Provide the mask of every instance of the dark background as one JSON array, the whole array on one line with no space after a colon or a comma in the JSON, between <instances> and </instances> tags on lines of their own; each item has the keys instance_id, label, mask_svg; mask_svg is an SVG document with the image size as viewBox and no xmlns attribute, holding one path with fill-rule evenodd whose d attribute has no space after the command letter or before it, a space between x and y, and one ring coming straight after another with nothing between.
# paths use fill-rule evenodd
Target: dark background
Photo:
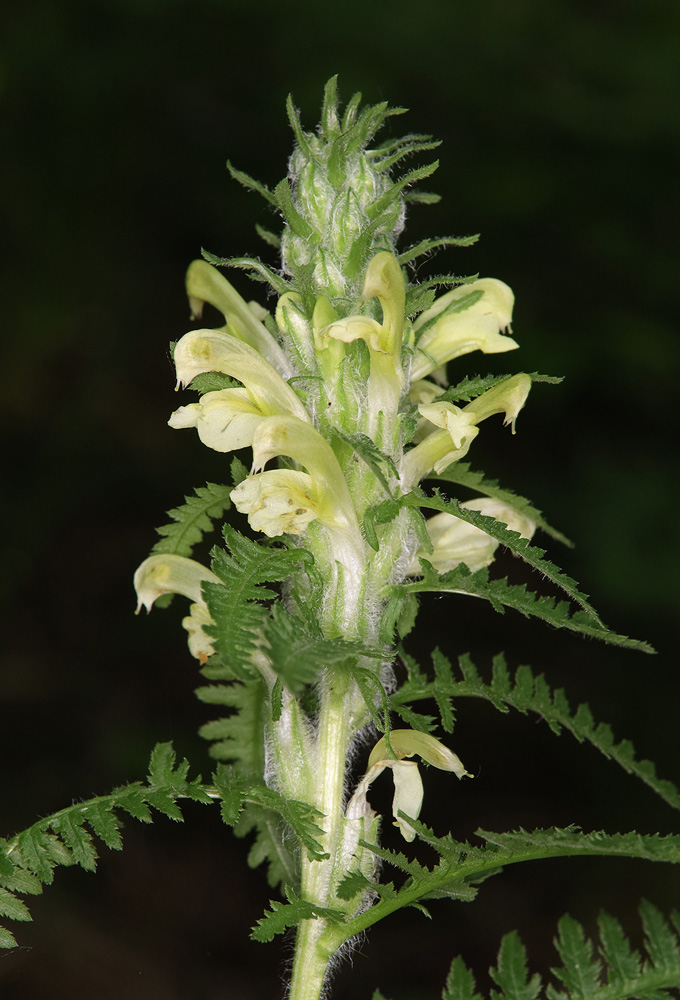
<instances>
[{"instance_id":1,"label":"dark background","mask_svg":"<svg viewBox=\"0 0 680 1000\"><path fill-rule=\"evenodd\" d=\"M205 774L211 767L196 730L209 713L192 698L197 675L179 626L180 607L135 619L131 575L154 541L153 529L193 486L225 478L225 460L164 423L177 402L166 344L189 329L182 274L202 245L221 255L267 254L252 227L276 221L225 174L226 157L270 185L283 177L291 144L283 103L291 90L308 129L317 122L323 82L338 71L341 91L411 108L391 131L427 131L442 138L441 167L429 185L445 197L439 206L411 210L405 239L482 231L477 247L447 252L421 269L497 276L515 288L517 355L467 359L456 371L536 370L567 376L561 387L536 386L514 437L490 424L475 445L474 464L533 499L578 545L550 555L582 583L611 627L654 643L658 657L606 648L461 598L425 603L421 657L437 642L452 655L471 649L481 667L502 647L512 665L528 661L625 737L678 781L677 678L678 527L675 440L678 366L677 272L680 6L672 2L584 2L505 0L346 3L336 10L308 2L262 5L214 0L43 0L5 10L0 65L3 148L0 185L7 257L2 271L3 609L7 613L0 661L2 826L5 836L64 805L142 776L151 746L168 738ZM126 825L126 851L102 857L98 876L60 869L54 886L31 906L36 923L17 927L22 948L0 959L2 997L205 1000L278 996L291 943L263 948L246 937L270 896L262 872L246 870L244 848L222 827L215 811L190 805L185 824ZM395 1000L438 996L451 957L462 951L485 988L501 934L517 926L543 972L557 959L551 945L556 919L567 910L593 930L600 905L617 914L639 943L635 906L643 894L667 910L678 902L677 872L635 861L562 860L510 870L484 887L476 904L435 904L432 925L414 910L398 914L374 930L336 977L337 998L370 997L376 985ZM452 744L478 778L455 788L451 776L428 773L424 818L442 833L575 823L587 828L673 832L678 820L661 801L590 748L555 738L542 724L471 703L461 705ZM236 273L234 283L248 298L267 294Z\"/></svg>"}]
</instances>

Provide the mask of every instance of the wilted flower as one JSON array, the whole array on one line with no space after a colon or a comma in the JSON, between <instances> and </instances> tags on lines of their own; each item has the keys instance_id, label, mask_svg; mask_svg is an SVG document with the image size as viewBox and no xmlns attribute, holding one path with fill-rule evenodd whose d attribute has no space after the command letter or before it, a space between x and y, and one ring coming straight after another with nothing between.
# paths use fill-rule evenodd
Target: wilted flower
<instances>
[{"instance_id":1,"label":"wilted flower","mask_svg":"<svg viewBox=\"0 0 680 1000\"><path fill-rule=\"evenodd\" d=\"M412 841L415 836L415 829L398 813L402 812L415 820L419 816L423 798L423 787L417 763L402 759L417 754L428 763L440 769L451 771L459 777L472 776L465 769L459 758L438 740L429 734L407 729L390 731L389 743L394 755L390 754L385 736L380 739L370 754L366 773L356 790L350 803L355 812L359 812L369 786L386 767L392 770L395 791L393 802L394 825L399 828L405 840Z\"/></svg>"}]
</instances>

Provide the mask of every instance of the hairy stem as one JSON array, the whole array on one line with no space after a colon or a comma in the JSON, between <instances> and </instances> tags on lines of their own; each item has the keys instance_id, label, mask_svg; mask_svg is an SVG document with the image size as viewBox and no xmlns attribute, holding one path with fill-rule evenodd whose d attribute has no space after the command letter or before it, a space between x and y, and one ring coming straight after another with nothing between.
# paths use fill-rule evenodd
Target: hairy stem
<instances>
[{"instance_id":1,"label":"hairy stem","mask_svg":"<svg viewBox=\"0 0 680 1000\"><path fill-rule=\"evenodd\" d=\"M346 676L335 674L328 677L325 683L320 710L314 797L314 804L324 815L324 827L323 846L330 856L325 861L311 861L304 855L302 861L302 897L318 905L326 907L333 905L334 886L332 880L333 869L341 848L346 761L353 734L351 700L348 696L351 682ZM326 921L321 919L303 920L298 930L289 1000L316 1000L320 997L327 968L333 952L321 946L320 939L326 929Z\"/></svg>"}]
</instances>

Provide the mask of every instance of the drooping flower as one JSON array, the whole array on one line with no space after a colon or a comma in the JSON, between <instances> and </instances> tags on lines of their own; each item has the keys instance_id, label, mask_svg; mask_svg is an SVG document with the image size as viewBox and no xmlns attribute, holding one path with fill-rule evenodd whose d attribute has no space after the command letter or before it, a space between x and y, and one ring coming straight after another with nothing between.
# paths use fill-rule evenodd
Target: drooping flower
<instances>
[{"instance_id":1,"label":"drooping flower","mask_svg":"<svg viewBox=\"0 0 680 1000\"><path fill-rule=\"evenodd\" d=\"M510 287L497 279L485 278L458 287L437 299L430 309L423 312L414 323L416 350L411 369L411 380L420 379L454 358L476 350L486 353L499 353L517 348L519 344L502 332L510 327L514 297Z\"/></svg>"},{"instance_id":2,"label":"drooping flower","mask_svg":"<svg viewBox=\"0 0 680 1000\"><path fill-rule=\"evenodd\" d=\"M358 786L348 806L348 812L366 812L365 805L366 794L370 785L386 767L392 770L395 790L393 806L394 825L399 828L405 840L412 841L415 837L415 831L411 824L398 813L402 812L414 819L418 819L423 799L423 787L417 763L405 759L417 754L428 763L440 769L451 771L459 778L470 776L457 756L432 735L412 730L391 730L388 741L393 752L391 756L385 736L380 739L370 754L366 773Z\"/></svg>"},{"instance_id":3,"label":"drooping flower","mask_svg":"<svg viewBox=\"0 0 680 1000\"><path fill-rule=\"evenodd\" d=\"M291 470L271 470L247 477L231 492L231 499L238 511L247 514L251 528L272 537L285 533L302 534L311 522L320 516L320 506L314 490L311 476L302 472Z\"/></svg>"},{"instance_id":4,"label":"drooping flower","mask_svg":"<svg viewBox=\"0 0 680 1000\"><path fill-rule=\"evenodd\" d=\"M134 576L134 586L138 597L137 614L143 605L149 612L157 599L166 594L179 594L191 600L190 615L183 619L182 624L189 636L188 641L190 653L204 663L214 651L212 640L204 631L204 626L214 624L202 595L201 587L204 582L220 583L219 578L210 570L194 560L174 554L154 554L146 559L138 568Z\"/></svg>"},{"instance_id":5,"label":"drooping flower","mask_svg":"<svg viewBox=\"0 0 680 1000\"><path fill-rule=\"evenodd\" d=\"M466 522L452 514L441 512L426 520L426 528L433 546L432 552L419 552L412 562L409 571L410 575L417 575L421 573L419 558L423 557L442 573L454 568L463 562L473 573L493 562L495 552L500 542L482 529ZM461 507L468 510L474 510L496 519L525 538L532 538L536 528L535 522L498 500L491 498L481 498L461 503Z\"/></svg>"}]
</instances>

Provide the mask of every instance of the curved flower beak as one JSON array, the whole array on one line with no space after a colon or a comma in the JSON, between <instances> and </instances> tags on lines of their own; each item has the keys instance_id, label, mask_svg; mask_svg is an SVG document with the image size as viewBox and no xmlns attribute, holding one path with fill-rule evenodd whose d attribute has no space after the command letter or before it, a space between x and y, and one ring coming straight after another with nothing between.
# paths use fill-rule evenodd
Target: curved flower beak
<instances>
[{"instance_id":1,"label":"curved flower beak","mask_svg":"<svg viewBox=\"0 0 680 1000\"><path fill-rule=\"evenodd\" d=\"M138 597L137 614L143 605L149 612L157 599L166 594L179 594L191 600L190 615L183 620L182 624L189 634L189 646L191 653L203 662L214 652L211 640L203 630L203 626L214 624L202 595L201 587L204 582L220 583L219 578L211 571L192 559L172 554L156 554L147 558L138 568L134 576L134 586Z\"/></svg>"},{"instance_id":2,"label":"curved flower beak","mask_svg":"<svg viewBox=\"0 0 680 1000\"><path fill-rule=\"evenodd\" d=\"M231 499L239 512L247 514L249 522L254 530L261 531L271 538L285 533L302 534L311 522L320 516L319 504L314 489L311 476L305 473L291 470L271 470L247 477L231 492Z\"/></svg>"},{"instance_id":3,"label":"curved flower beak","mask_svg":"<svg viewBox=\"0 0 680 1000\"><path fill-rule=\"evenodd\" d=\"M168 422L169 426L176 429L195 427L203 444L219 452L227 452L250 446L258 423L271 414L264 413L254 404L247 389L237 387L203 394L199 402L180 407L172 414Z\"/></svg>"},{"instance_id":4,"label":"curved flower beak","mask_svg":"<svg viewBox=\"0 0 680 1000\"><path fill-rule=\"evenodd\" d=\"M511 325L514 296L509 286L495 279L485 278L458 287L437 299L431 308L422 313L413 325L417 340L411 375L413 380L419 379L456 357L477 350L487 353L499 353L518 348L516 341L502 333Z\"/></svg>"},{"instance_id":5,"label":"curved flower beak","mask_svg":"<svg viewBox=\"0 0 680 1000\"><path fill-rule=\"evenodd\" d=\"M305 408L295 393L273 367L250 345L224 332L204 329L189 332L179 340L175 347L174 360L179 385L188 385L196 375L206 372L218 371L237 379L246 387L254 404L262 413L269 414L291 413L305 422L309 419Z\"/></svg>"},{"instance_id":6,"label":"curved flower beak","mask_svg":"<svg viewBox=\"0 0 680 1000\"><path fill-rule=\"evenodd\" d=\"M372 354L389 355L392 359L395 372L401 372L401 349L404 321L405 288L403 275L396 257L385 250L373 257L369 263L366 273L362 295L363 301L378 297L383 313L382 323L362 315L352 315L331 323L324 331L327 337L347 343L359 339L366 341Z\"/></svg>"},{"instance_id":7,"label":"curved flower beak","mask_svg":"<svg viewBox=\"0 0 680 1000\"><path fill-rule=\"evenodd\" d=\"M452 514L442 512L431 517L425 522L433 547L432 552L418 552L409 569L409 575L421 575L419 556L425 557L441 574L464 562L472 573L490 564L500 542L481 529L464 521ZM535 522L499 501L491 498L482 498L462 503L461 507L493 517L525 538L532 538L536 528Z\"/></svg>"},{"instance_id":8,"label":"curved flower beak","mask_svg":"<svg viewBox=\"0 0 680 1000\"><path fill-rule=\"evenodd\" d=\"M412 730L392 730L389 737L391 747L395 756L391 757L385 737L380 739L370 754L366 774L356 792L364 796L368 787L386 767L392 770L395 791L393 802L394 825L399 828L405 840L411 842L415 837L415 830L408 821L398 814L402 812L414 819L418 819L423 799L423 787L417 763L402 759L417 754L428 763L440 769L451 771L461 778L465 776L472 777L465 769L460 759L437 739L428 734Z\"/></svg>"},{"instance_id":9,"label":"curved flower beak","mask_svg":"<svg viewBox=\"0 0 680 1000\"><path fill-rule=\"evenodd\" d=\"M441 430L435 431L406 453L401 464L401 485L407 489L416 484L432 470L436 473L442 472L452 463L465 456L478 432L478 423L499 412L505 415L504 425L510 424L514 433L516 419L525 402L531 387L531 376L522 373L505 379L462 408L448 402L420 403L419 408L421 415Z\"/></svg>"},{"instance_id":10,"label":"curved flower beak","mask_svg":"<svg viewBox=\"0 0 680 1000\"><path fill-rule=\"evenodd\" d=\"M261 321L263 311L255 304L249 304L240 296L229 282L215 267L203 260L195 260L189 266L186 276L186 289L193 318L201 319L204 303L207 302L223 314L230 334L250 345L280 371L287 373L289 367L282 349L265 327Z\"/></svg>"}]
</instances>

